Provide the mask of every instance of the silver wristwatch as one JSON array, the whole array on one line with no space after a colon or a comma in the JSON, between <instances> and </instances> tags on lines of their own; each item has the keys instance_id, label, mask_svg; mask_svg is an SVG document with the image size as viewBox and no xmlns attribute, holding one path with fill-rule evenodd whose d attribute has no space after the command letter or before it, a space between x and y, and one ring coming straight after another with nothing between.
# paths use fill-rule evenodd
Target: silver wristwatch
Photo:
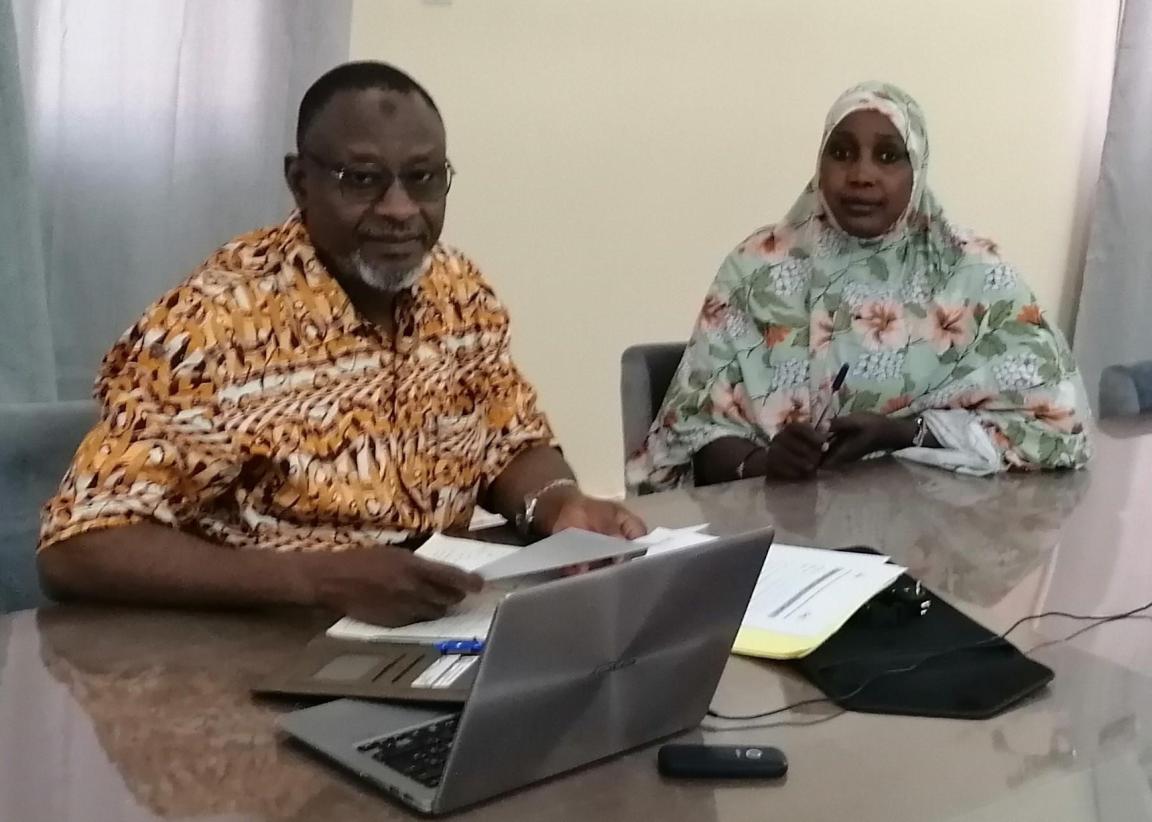
<instances>
[{"instance_id":1,"label":"silver wristwatch","mask_svg":"<svg viewBox=\"0 0 1152 822\"><path fill-rule=\"evenodd\" d=\"M517 515L515 524L519 532L526 537L531 535L537 506L541 498L555 489L568 486L573 487L577 486L576 480L571 478L562 478L551 481L536 491L526 496L524 500L524 507L521 513Z\"/></svg>"},{"instance_id":2,"label":"silver wristwatch","mask_svg":"<svg viewBox=\"0 0 1152 822\"><path fill-rule=\"evenodd\" d=\"M745 477L745 472L747 467L747 463L751 458L759 453L763 449L758 446L754 446L748 453L746 453L737 466L735 471L737 480L743 480Z\"/></svg>"},{"instance_id":3,"label":"silver wristwatch","mask_svg":"<svg viewBox=\"0 0 1152 822\"><path fill-rule=\"evenodd\" d=\"M928 429L923 415L918 415L915 419L916 427L916 431L912 441L912 447L923 447L925 441L928 433Z\"/></svg>"}]
</instances>

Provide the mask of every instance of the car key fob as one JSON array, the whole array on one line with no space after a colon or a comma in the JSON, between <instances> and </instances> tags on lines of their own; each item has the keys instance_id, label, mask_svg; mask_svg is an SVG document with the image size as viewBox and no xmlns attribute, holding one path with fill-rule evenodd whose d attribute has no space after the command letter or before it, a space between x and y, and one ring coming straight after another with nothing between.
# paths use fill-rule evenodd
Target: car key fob
<instances>
[{"instance_id":1,"label":"car key fob","mask_svg":"<svg viewBox=\"0 0 1152 822\"><path fill-rule=\"evenodd\" d=\"M767 779L783 777L788 771L787 758L779 748L749 745L728 745L682 744L672 743L660 747L658 755L658 769L661 774L668 777L691 778L716 778Z\"/></svg>"}]
</instances>

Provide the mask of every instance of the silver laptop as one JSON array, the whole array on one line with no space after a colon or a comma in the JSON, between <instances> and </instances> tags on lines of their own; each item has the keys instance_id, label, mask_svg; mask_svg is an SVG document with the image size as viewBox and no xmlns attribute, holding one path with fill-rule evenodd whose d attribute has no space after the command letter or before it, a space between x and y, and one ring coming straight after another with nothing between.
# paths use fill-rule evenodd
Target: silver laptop
<instances>
[{"instance_id":1,"label":"silver laptop","mask_svg":"<svg viewBox=\"0 0 1152 822\"><path fill-rule=\"evenodd\" d=\"M445 813L696 726L705 716L774 534L770 528L668 552L514 592L499 606L471 693L462 711L427 709L354 700L340 700L287 714L279 719L281 729L423 813Z\"/></svg>"}]
</instances>

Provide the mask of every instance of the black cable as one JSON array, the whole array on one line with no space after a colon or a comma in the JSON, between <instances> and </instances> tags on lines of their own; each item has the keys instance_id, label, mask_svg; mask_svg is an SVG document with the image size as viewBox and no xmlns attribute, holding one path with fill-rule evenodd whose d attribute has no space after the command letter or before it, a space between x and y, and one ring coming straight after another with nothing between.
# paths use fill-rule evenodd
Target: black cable
<instances>
[{"instance_id":1,"label":"black cable","mask_svg":"<svg viewBox=\"0 0 1152 822\"><path fill-rule=\"evenodd\" d=\"M811 705L834 701L828 697L817 697L790 704L784 707L758 714L746 715L728 715L717 712L710 708L707 713L709 717L726 720L741 721L762 719Z\"/></svg>"},{"instance_id":2,"label":"black cable","mask_svg":"<svg viewBox=\"0 0 1152 822\"><path fill-rule=\"evenodd\" d=\"M805 728L833 721L848 711L842 708L837 711L809 718L802 717L794 720L782 719L775 721L758 721L747 723L723 725L713 723L709 724L702 722L699 726L701 730L711 733L725 733L743 731L759 731L780 728Z\"/></svg>"},{"instance_id":3,"label":"black cable","mask_svg":"<svg viewBox=\"0 0 1152 822\"><path fill-rule=\"evenodd\" d=\"M761 719L815 704L840 702L853 698L881 679L895 674L912 672L929 662L954 653L970 650L1005 641L1010 634L1025 623L1053 616L1057 616L1078 621L1092 621L1093 623L1060 641L1066 641L1102 625L1134 617L1143 611L1152 609L1152 600L1144 605L1121 613L1109 615L1091 615L1075 614L1063 611L1049 611L1027 616L1018 620L1002 633L986 639L953 647L930 653L911 665L882 671L866 680L856 688L844 694L806 699L763 713L747 715L729 715L720 713L710 708L706 715L720 720L744 721ZM829 667L834 668L864 660L864 657L839 662Z\"/></svg>"},{"instance_id":4,"label":"black cable","mask_svg":"<svg viewBox=\"0 0 1152 822\"><path fill-rule=\"evenodd\" d=\"M1100 624L1130 618L1142 611L1152 608L1152 601L1141 607L1117 614L1107 615L1087 615L1055 610L1022 617L1000 634L986 639L942 649L930 653L921 663L949 654L996 644L1005 641L1008 636L1025 623L1053 616L1057 616L1078 621L1092 621L1093 625L1087 626L1086 630L1090 630ZM860 662L875 661L875 657L856 657L837 661L828 668L833 669ZM885 675L890 672L882 672L876 676ZM1083 631L1079 631L1071 636L1077 636ZM892 672L904 672L902 668Z\"/></svg>"},{"instance_id":5,"label":"black cable","mask_svg":"<svg viewBox=\"0 0 1152 822\"><path fill-rule=\"evenodd\" d=\"M1065 643L1077 638L1083 634L1099 626L1110 622L1117 621L1109 618L1098 621L1079 629L1072 633L1060 638L1042 642L1029 649L1025 654L1031 654L1049 647ZM1126 619L1141 620L1152 620L1152 615L1139 614L1126 617Z\"/></svg>"}]
</instances>

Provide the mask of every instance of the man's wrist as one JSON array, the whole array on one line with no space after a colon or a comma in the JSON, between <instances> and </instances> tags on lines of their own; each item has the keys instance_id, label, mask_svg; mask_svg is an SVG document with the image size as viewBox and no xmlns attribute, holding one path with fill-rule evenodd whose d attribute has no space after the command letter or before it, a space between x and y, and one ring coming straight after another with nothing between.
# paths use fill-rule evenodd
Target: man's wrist
<instances>
[{"instance_id":1,"label":"man's wrist","mask_svg":"<svg viewBox=\"0 0 1152 822\"><path fill-rule=\"evenodd\" d=\"M325 582L325 564L331 559L328 552L308 552L284 555L286 560L283 566L286 570L286 592L289 603L315 607L328 605L324 594Z\"/></svg>"},{"instance_id":2,"label":"man's wrist","mask_svg":"<svg viewBox=\"0 0 1152 822\"><path fill-rule=\"evenodd\" d=\"M549 534L553 532L553 527L560 513L568 503L584 495L574 480L548 484L535 495L535 504L531 516L525 523L525 530L538 534Z\"/></svg>"}]
</instances>

